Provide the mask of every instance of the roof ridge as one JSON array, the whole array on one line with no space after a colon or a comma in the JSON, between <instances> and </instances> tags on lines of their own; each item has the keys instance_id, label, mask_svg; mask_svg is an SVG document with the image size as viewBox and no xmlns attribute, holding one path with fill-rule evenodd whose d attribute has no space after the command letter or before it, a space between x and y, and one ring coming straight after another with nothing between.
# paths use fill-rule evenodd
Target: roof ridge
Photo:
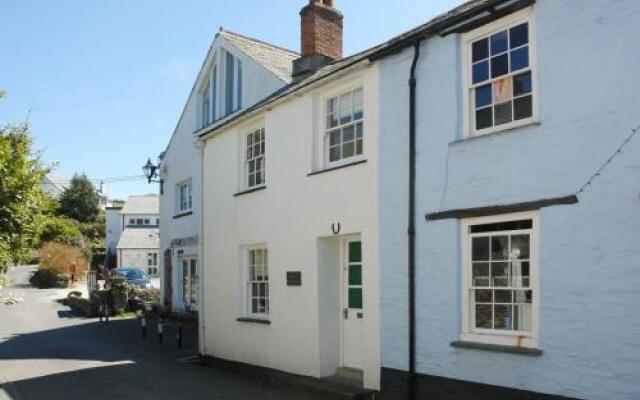
<instances>
[{"instance_id":1,"label":"roof ridge","mask_svg":"<svg viewBox=\"0 0 640 400\"><path fill-rule=\"evenodd\" d=\"M222 27L221 26L218 33L225 33L236 36L243 39L253 41L253 42L267 46L271 48L295 55L299 56L301 54L297 52L278 45L273 44L256 38L251 37L231 31Z\"/></svg>"}]
</instances>

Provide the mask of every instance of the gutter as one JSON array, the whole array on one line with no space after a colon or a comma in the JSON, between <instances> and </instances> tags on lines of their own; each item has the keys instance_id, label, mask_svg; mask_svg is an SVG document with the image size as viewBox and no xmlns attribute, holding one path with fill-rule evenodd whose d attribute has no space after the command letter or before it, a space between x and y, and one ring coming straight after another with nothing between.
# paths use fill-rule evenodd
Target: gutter
<instances>
[{"instance_id":1,"label":"gutter","mask_svg":"<svg viewBox=\"0 0 640 400\"><path fill-rule=\"evenodd\" d=\"M408 323L409 331L409 399L415 399L415 376L416 342L415 311L416 307L415 302L416 298L415 291L415 220L416 164L416 88L417 84L416 73L416 69L420 56L420 46L423 39L418 39L414 44L414 55L410 70L409 87L410 91L409 98L409 187L408 222L408 267L409 319Z\"/></svg>"}]
</instances>

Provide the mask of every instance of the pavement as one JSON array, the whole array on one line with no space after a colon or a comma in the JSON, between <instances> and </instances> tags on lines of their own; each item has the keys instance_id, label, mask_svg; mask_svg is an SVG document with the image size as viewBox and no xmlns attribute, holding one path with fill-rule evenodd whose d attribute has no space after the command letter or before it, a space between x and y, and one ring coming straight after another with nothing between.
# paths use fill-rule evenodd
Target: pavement
<instances>
[{"instance_id":1,"label":"pavement","mask_svg":"<svg viewBox=\"0 0 640 400\"><path fill-rule=\"evenodd\" d=\"M20 298L20 302L0 303L0 400L81 399L102 400L154 399L271 400L314 400L327 399L326 395L310 393L293 387L265 382L237 373L199 365L184 361L196 353L197 341L194 328L186 334L182 349L178 349L175 337L171 329L165 330L163 343L159 343L153 326L149 326L147 339L142 339L139 322L135 319L111 319L109 323L101 323L96 319L80 318L60 302L70 290L32 288L27 281L37 267L15 267L8 273L14 286L0 290L0 297Z\"/></svg>"}]
</instances>

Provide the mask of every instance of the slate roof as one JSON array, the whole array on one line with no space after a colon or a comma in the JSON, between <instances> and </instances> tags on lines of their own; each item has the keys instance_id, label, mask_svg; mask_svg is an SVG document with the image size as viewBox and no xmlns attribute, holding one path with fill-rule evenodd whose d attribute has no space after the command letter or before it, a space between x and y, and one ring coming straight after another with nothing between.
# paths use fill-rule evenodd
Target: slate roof
<instances>
[{"instance_id":1,"label":"slate roof","mask_svg":"<svg viewBox=\"0 0 640 400\"><path fill-rule=\"evenodd\" d=\"M126 228L123 232L117 245L117 249L159 249L160 245L159 232L159 228Z\"/></svg>"},{"instance_id":2,"label":"slate roof","mask_svg":"<svg viewBox=\"0 0 640 400\"><path fill-rule=\"evenodd\" d=\"M233 44L241 51L253 59L260 65L275 75L281 80L287 83L291 83L292 65L293 60L299 57L299 53L252 38L229 31L221 28L218 34Z\"/></svg>"},{"instance_id":3,"label":"slate roof","mask_svg":"<svg viewBox=\"0 0 640 400\"><path fill-rule=\"evenodd\" d=\"M249 108L236 112L197 132L198 137L204 137L225 126L247 115L257 112L263 108L304 88L320 81L340 71L367 60L374 61L399 51L411 45L415 40L434 34L440 34L446 29L452 29L463 20L475 18L483 12L500 13L504 10L497 11L496 8L504 2L507 6L505 10L530 4L536 0L470 0L451 10L437 16L417 27L376 46L337 61L320 69L314 73L298 81L294 81L265 98ZM482 22L484 18L480 17L475 20L478 24Z\"/></svg>"},{"instance_id":4,"label":"slate roof","mask_svg":"<svg viewBox=\"0 0 640 400\"><path fill-rule=\"evenodd\" d=\"M155 194L149 194L147 195L138 195L130 196L122 209L121 214L159 214L159 196Z\"/></svg>"},{"instance_id":5,"label":"slate roof","mask_svg":"<svg viewBox=\"0 0 640 400\"><path fill-rule=\"evenodd\" d=\"M48 183L55 186L60 190L63 191L69 187L71 182L71 180L70 179L57 176L53 175L47 175L45 178L45 183Z\"/></svg>"}]
</instances>

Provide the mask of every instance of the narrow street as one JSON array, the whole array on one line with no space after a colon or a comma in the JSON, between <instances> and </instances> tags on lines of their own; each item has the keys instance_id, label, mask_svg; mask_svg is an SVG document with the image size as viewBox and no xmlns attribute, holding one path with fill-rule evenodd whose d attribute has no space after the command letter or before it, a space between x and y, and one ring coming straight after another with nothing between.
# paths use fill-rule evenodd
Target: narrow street
<instances>
[{"instance_id":1,"label":"narrow street","mask_svg":"<svg viewBox=\"0 0 640 400\"><path fill-rule=\"evenodd\" d=\"M189 349L177 350L174 338L166 338L163 344L158 344L155 335L149 335L145 341L141 338L137 320L112 319L109 324L100 323L95 319L85 319L74 316L70 309L57 301L66 297L68 290L53 289L39 290L27 284L34 267L18 267L9 272L14 287L0 290L0 298L10 296L23 299L13 304L0 303L0 400L61 399L184 399L213 399L220 400L251 399L324 399L324 396L315 397L282 385L268 385L240 375L179 361L186 356L195 353L194 343L188 343Z\"/></svg>"}]
</instances>

